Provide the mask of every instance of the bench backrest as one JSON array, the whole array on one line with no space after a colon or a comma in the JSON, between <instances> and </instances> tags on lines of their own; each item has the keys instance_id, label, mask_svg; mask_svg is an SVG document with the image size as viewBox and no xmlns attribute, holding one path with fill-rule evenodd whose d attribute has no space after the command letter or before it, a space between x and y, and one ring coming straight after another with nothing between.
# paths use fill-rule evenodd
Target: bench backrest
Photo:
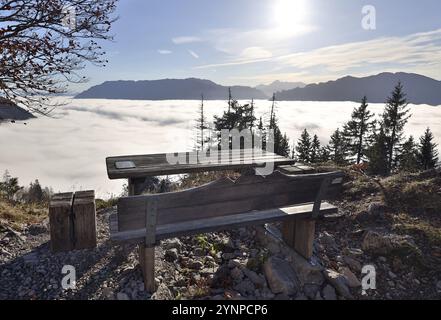
<instances>
[{"instance_id":1,"label":"bench backrest","mask_svg":"<svg viewBox=\"0 0 441 320\"><path fill-rule=\"evenodd\" d=\"M202 186L183 191L168 193L125 197L118 200L118 228L120 232L145 228L150 211L155 211L152 223L158 226L207 218L232 215L251 211L285 207L297 204L315 202L324 180L330 183L326 193L320 195L321 200L327 200L340 191L344 174L340 172L300 175L286 175L277 171L271 175L264 177L255 175L243 176L234 181L229 178L224 178Z\"/></svg>"}]
</instances>

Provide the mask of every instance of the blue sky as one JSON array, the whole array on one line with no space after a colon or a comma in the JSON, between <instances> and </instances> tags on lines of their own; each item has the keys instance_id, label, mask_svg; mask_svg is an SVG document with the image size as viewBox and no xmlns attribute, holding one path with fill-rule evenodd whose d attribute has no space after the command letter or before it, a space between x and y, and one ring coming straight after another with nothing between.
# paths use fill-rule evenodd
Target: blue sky
<instances>
[{"instance_id":1,"label":"blue sky","mask_svg":"<svg viewBox=\"0 0 441 320\"><path fill-rule=\"evenodd\" d=\"M114 42L103 42L109 61L108 67L102 68L87 66L83 73L91 80L82 88L109 80L136 80L197 77L209 79L225 85L239 84L254 85L280 80L285 81L321 82L347 75L362 76L387 71L417 72L441 80L441 0L402 1L396 0L371 0L367 1L345 0L120 0L117 12L119 19L113 27ZM376 11L376 30L366 30L362 28L362 8L366 5L372 5Z\"/></svg>"}]
</instances>

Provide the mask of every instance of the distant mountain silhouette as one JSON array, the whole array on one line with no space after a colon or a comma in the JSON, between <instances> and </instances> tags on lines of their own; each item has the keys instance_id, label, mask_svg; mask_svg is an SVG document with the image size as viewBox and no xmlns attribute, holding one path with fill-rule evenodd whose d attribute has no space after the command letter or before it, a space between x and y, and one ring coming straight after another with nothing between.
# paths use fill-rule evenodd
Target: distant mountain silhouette
<instances>
[{"instance_id":1,"label":"distant mountain silhouette","mask_svg":"<svg viewBox=\"0 0 441 320\"><path fill-rule=\"evenodd\" d=\"M306 84L302 82L282 82L277 80L268 85L259 85L255 87L257 89L261 91L267 95L269 97L270 97L275 93L281 91L290 90L296 88L302 88L306 86Z\"/></svg>"},{"instance_id":2,"label":"distant mountain silhouette","mask_svg":"<svg viewBox=\"0 0 441 320\"><path fill-rule=\"evenodd\" d=\"M169 79L145 81L108 81L93 87L75 96L76 99L120 99L143 100L196 100L200 99L203 93L205 100L223 100L228 98L228 87L219 85L211 81L193 78L187 79ZM242 86L233 86L231 88L234 99L267 99L268 97L262 92L254 88Z\"/></svg>"},{"instance_id":3,"label":"distant mountain silhouette","mask_svg":"<svg viewBox=\"0 0 441 320\"><path fill-rule=\"evenodd\" d=\"M9 120L27 120L35 117L29 112L10 101L4 98L0 97L0 121Z\"/></svg>"},{"instance_id":4,"label":"distant mountain silhouette","mask_svg":"<svg viewBox=\"0 0 441 320\"><path fill-rule=\"evenodd\" d=\"M369 102L374 103L384 103L399 80L403 84L405 93L409 102L415 104L441 105L441 82L431 78L417 74L405 73L382 73L377 75L359 78L348 76L337 80L324 83L306 85L306 87L283 91L277 93L277 100L284 101L350 101L359 102L365 94Z\"/></svg>"}]
</instances>

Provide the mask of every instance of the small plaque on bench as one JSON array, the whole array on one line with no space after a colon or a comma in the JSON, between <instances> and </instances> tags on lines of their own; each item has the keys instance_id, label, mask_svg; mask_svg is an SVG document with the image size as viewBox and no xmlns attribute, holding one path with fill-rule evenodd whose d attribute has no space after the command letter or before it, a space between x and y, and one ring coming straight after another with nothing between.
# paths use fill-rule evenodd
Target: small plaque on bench
<instances>
[{"instance_id":1,"label":"small plaque on bench","mask_svg":"<svg viewBox=\"0 0 441 320\"><path fill-rule=\"evenodd\" d=\"M116 169L129 169L136 168L136 166L133 161L118 161L114 163L116 164L115 165Z\"/></svg>"}]
</instances>

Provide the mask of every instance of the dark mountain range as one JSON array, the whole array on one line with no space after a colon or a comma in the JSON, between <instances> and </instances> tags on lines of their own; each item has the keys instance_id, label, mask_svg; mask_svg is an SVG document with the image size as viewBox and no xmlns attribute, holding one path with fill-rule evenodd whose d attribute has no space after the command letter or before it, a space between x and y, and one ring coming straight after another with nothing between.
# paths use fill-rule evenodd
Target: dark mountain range
<instances>
[{"instance_id":1,"label":"dark mountain range","mask_svg":"<svg viewBox=\"0 0 441 320\"><path fill-rule=\"evenodd\" d=\"M296 88L302 88L306 86L306 84L302 82L285 82L279 81L277 80L268 85L259 85L255 87L257 89L261 91L267 95L269 97L270 97L275 93L281 91L288 90Z\"/></svg>"},{"instance_id":2,"label":"dark mountain range","mask_svg":"<svg viewBox=\"0 0 441 320\"><path fill-rule=\"evenodd\" d=\"M283 101L352 101L359 102L364 95L366 95L370 103L384 103L399 80L403 85L409 102L415 104L441 105L441 82L431 78L417 74L405 73L382 73L377 75L359 78L348 76L337 80L324 83L306 85L306 87L283 91L277 93L277 99Z\"/></svg>"},{"instance_id":3,"label":"dark mountain range","mask_svg":"<svg viewBox=\"0 0 441 320\"><path fill-rule=\"evenodd\" d=\"M200 99L203 93L205 100L223 100L228 98L228 87L219 85L211 81L193 78L187 79L169 79L145 81L108 81L96 86L94 86L76 96L75 99L120 99L143 100L196 100ZM233 86L231 89L234 99L267 99L268 97L262 92L254 88L242 86Z\"/></svg>"},{"instance_id":4,"label":"dark mountain range","mask_svg":"<svg viewBox=\"0 0 441 320\"><path fill-rule=\"evenodd\" d=\"M20 107L8 100L4 98L0 97L0 121L11 120L27 120L33 118L35 118L31 113Z\"/></svg>"}]
</instances>

